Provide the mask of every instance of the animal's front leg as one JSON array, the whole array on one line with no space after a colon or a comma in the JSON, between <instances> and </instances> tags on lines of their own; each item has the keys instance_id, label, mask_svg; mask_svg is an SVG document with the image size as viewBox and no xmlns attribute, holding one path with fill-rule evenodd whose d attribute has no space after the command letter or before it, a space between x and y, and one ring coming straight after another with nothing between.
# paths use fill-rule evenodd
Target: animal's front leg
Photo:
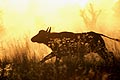
<instances>
[{"instance_id":1,"label":"animal's front leg","mask_svg":"<svg viewBox=\"0 0 120 80\"><path fill-rule=\"evenodd\" d=\"M40 62L43 63L47 60L55 56L55 54L56 53L52 52L51 53L44 57Z\"/></svg>"}]
</instances>

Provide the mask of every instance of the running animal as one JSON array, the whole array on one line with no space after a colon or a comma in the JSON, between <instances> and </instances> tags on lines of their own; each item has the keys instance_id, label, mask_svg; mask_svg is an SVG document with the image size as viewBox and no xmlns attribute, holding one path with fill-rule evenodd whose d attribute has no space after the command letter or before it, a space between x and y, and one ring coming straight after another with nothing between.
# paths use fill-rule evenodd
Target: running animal
<instances>
[{"instance_id":1,"label":"running animal","mask_svg":"<svg viewBox=\"0 0 120 80\"><path fill-rule=\"evenodd\" d=\"M41 60L42 63L49 59L53 57L56 57L56 62L58 62L61 58L61 57L69 55L69 54L74 55L79 54L82 58L85 54L83 53L89 53L91 52L98 53L101 58L102 58L107 62L108 57L107 53L108 51L105 45L105 43L102 37L100 36L103 36L113 40L118 41L120 42L120 40L119 39L111 38L105 35L91 31L89 32L80 33L64 32L58 32L60 33L55 32L51 32L51 27L48 27L46 31L44 30L40 30L38 34L33 37L32 38L31 40L32 42L43 43L45 44L52 49L52 52L46 56Z\"/></svg>"}]
</instances>

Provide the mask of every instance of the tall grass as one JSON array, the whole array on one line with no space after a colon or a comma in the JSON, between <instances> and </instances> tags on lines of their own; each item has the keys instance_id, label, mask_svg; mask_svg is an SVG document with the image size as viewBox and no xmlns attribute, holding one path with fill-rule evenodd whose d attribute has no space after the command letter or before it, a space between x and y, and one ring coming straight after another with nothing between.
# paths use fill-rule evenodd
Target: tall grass
<instances>
[{"instance_id":1,"label":"tall grass","mask_svg":"<svg viewBox=\"0 0 120 80\"><path fill-rule=\"evenodd\" d=\"M52 60L46 63L40 64L39 61L42 60L35 55L38 54L38 52L37 53L33 47L31 50L31 44L26 40L27 41L23 43L15 41L14 42L13 44L8 44L7 47L9 49L4 49L2 58L0 60L0 80L118 80L120 75L120 64L119 62L120 60L115 58L113 62L109 65L108 65L103 62L105 61L101 59L100 56L95 53L90 53L84 56L84 60L82 62L79 56L72 56L70 55L63 57L60 63L59 62L59 66L56 67L56 65ZM116 51L118 55L119 53L120 55L120 51ZM40 55L42 52L39 52ZM85 72L89 71L88 72L88 73Z\"/></svg>"}]
</instances>

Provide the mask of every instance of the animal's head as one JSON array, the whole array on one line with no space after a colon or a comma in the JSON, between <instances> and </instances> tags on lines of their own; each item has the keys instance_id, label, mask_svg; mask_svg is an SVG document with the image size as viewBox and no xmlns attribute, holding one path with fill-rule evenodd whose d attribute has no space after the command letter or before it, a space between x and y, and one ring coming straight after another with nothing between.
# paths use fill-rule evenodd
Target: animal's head
<instances>
[{"instance_id":1,"label":"animal's head","mask_svg":"<svg viewBox=\"0 0 120 80\"><path fill-rule=\"evenodd\" d=\"M38 34L31 38L31 41L34 42L47 44L49 40L49 35L51 30L51 26L50 28L48 27L45 32L45 30L40 30Z\"/></svg>"}]
</instances>

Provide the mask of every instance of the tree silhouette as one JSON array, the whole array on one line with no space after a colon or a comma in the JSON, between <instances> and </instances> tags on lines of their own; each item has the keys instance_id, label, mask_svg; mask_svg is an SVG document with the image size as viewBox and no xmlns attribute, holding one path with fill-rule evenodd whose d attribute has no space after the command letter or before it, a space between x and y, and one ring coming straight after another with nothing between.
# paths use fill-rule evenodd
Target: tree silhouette
<instances>
[{"instance_id":1,"label":"tree silhouette","mask_svg":"<svg viewBox=\"0 0 120 80\"><path fill-rule=\"evenodd\" d=\"M92 30L96 28L96 25L99 14L100 16L101 10L95 10L95 9L92 3L90 3L87 10L83 9L85 10L80 10L80 15L82 18L88 30L91 30L92 28Z\"/></svg>"}]
</instances>

